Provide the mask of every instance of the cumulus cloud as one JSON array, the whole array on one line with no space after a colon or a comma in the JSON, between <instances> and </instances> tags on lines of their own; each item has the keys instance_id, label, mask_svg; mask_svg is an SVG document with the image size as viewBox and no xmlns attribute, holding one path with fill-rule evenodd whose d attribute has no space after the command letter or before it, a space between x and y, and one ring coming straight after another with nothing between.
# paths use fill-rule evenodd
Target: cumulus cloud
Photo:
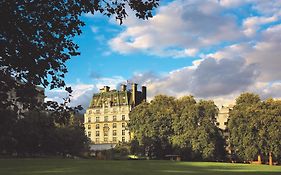
<instances>
[{"instance_id":1,"label":"cumulus cloud","mask_svg":"<svg viewBox=\"0 0 281 175\"><path fill-rule=\"evenodd\" d=\"M230 94L239 91L243 91L247 89L252 83L254 83L258 73L256 70L256 65L254 64L246 65L245 60L242 58L223 59L219 60L210 58L203 61L193 73L192 76L191 86L190 88L192 93L200 97L209 97Z\"/></svg>"},{"instance_id":2,"label":"cumulus cloud","mask_svg":"<svg viewBox=\"0 0 281 175\"><path fill-rule=\"evenodd\" d=\"M199 98L203 98L221 96L243 91L247 89L248 87L254 83L258 73L254 64L247 65L243 58L228 59L224 59L218 60L212 58L208 58L200 62L200 64L195 68L187 67L171 72L165 76L160 78L158 77L149 83L148 84L148 92L150 91L149 95L155 95L160 93L179 96L185 94L192 94Z\"/></svg>"},{"instance_id":3,"label":"cumulus cloud","mask_svg":"<svg viewBox=\"0 0 281 175\"><path fill-rule=\"evenodd\" d=\"M74 106L81 105L85 109L89 106L93 93L94 93L98 92L98 88L94 85L90 84L77 84L75 85L71 85L73 91L71 95L72 95L71 98L70 106ZM63 98L65 98L69 95L68 94L66 91L59 89L60 90L56 90L46 91L46 96L48 97L44 100L47 101L56 101L60 103L63 102Z\"/></svg>"},{"instance_id":4,"label":"cumulus cloud","mask_svg":"<svg viewBox=\"0 0 281 175\"><path fill-rule=\"evenodd\" d=\"M259 81L265 82L280 81L281 73L280 69L281 61L280 57L281 53L281 23L268 28L260 33L260 39L254 43L250 42L244 42L226 47L216 52L208 54L202 57L206 58L210 57L218 59L225 58L230 58L238 56L242 57L246 59L247 64L257 64L257 69L260 73L257 79Z\"/></svg>"},{"instance_id":5,"label":"cumulus cloud","mask_svg":"<svg viewBox=\"0 0 281 175\"><path fill-rule=\"evenodd\" d=\"M165 6L160 7L155 16L150 20L139 22L134 18L130 18L124 22L126 29L117 36L108 42L113 51L125 54L139 51L160 56L183 57L195 56L198 51L203 47L209 47L220 43L220 42L237 40L243 36L243 32L239 28L235 20L235 18L229 15L221 15L224 10L220 4L215 1L189 0L184 1L182 0L178 0L172 2Z\"/></svg>"},{"instance_id":6,"label":"cumulus cloud","mask_svg":"<svg viewBox=\"0 0 281 175\"><path fill-rule=\"evenodd\" d=\"M93 85L89 84L81 84L73 85L73 105L78 104L82 104L85 108L89 104L92 94L96 92L105 85L115 88L122 83L126 83L126 78L131 82L135 82L141 85L146 85L149 100L158 94L164 94L178 97L191 94L198 98L211 99L215 101L217 105L221 105L233 103L235 99L240 93L248 91L257 93L264 99L270 97L281 98L281 73L280 69L281 63L281 26L280 22L281 12L281 0L275 0L266 1L258 0L175 0L168 4L160 7L153 18L146 21L141 21L130 17L124 21L124 29L115 37L111 39L108 43L112 50L104 54L112 54L112 52L118 52L122 54L126 54L138 52L160 56L177 58L188 57L198 58L189 66L184 67L162 74L152 71L134 73L131 78L118 76L108 77L104 77L94 72L91 75L93 79ZM228 10L244 6L250 7L254 15L245 13L240 22L238 22L238 17L233 13L228 13ZM61 91L54 91L48 95L47 93L48 98L58 100L66 95ZM97 28L93 28L93 32L97 32ZM87 18L93 16L86 14ZM105 40L104 37L99 40Z\"/></svg>"},{"instance_id":7,"label":"cumulus cloud","mask_svg":"<svg viewBox=\"0 0 281 175\"><path fill-rule=\"evenodd\" d=\"M245 19L243 22L244 31L245 35L250 36L251 36L255 35L260 26L266 24L270 23L275 22L279 19L278 18L277 16L265 17L261 17L253 16L255 17L250 17Z\"/></svg>"}]
</instances>

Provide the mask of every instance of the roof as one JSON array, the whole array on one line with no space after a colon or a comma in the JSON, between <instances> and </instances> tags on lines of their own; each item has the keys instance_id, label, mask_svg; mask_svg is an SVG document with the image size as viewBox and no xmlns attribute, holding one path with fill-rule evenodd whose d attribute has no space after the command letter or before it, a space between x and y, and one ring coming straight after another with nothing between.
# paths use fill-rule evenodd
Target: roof
<instances>
[{"instance_id":1,"label":"roof","mask_svg":"<svg viewBox=\"0 0 281 175\"><path fill-rule=\"evenodd\" d=\"M108 150L113 148L117 145L115 144L91 144L90 146L90 150L93 151L97 151Z\"/></svg>"}]
</instances>

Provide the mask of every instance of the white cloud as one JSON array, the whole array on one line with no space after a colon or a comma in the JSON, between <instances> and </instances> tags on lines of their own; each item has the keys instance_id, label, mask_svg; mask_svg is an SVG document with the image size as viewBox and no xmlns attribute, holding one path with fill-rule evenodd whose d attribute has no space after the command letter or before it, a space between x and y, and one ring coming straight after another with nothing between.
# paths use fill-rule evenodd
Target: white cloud
<instances>
[{"instance_id":1,"label":"white cloud","mask_svg":"<svg viewBox=\"0 0 281 175\"><path fill-rule=\"evenodd\" d=\"M85 109L89 106L91 98L93 94L94 93L98 92L98 88L95 86L91 84L87 84L77 83L79 84L71 85L70 85L73 91L71 95L72 95L70 99L71 99L70 106L74 106L81 105ZM60 89L56 90L57 89L49 91L51 90L46 91L46 96L48 97L44 100L47 101L56 101L60 103L62 103L64 98L68 97L68 93L65 91Z\"/></svg>"},{"instance_id":2,"label":"white cloud","mask_svg":"<svg viewBox=\"0 0 281 175\"><path fill-rule=\"evenodd\" d=\"M237 7L245 3L246 2L248 2L248 0L220 0L220 4L223 6L228 7L233 7L231 8L236 7Z\"/></svg>"},{"instance_id":3,"label":"white cloud","mask_svg":"<svg viewBox=\"0 0 281 175\"><path fill-rule=\"evenodd\" d=\"M260 26L266 24L270 23L275 22L278 20L278 17L274 16L268 17L263 17L253 16L255 17L250 17L245 19L243 22L244 31L245 35L250 36L251 36L255 35L258 29L260 29Z\"/></svg>"},{"instance_id":4,"label":"white cloud","mask_svg":"<svg viewBox=\"0 0 281 175\"><path fill-rule=\"evenodd\" d=\"M109 55L113 51L124 54L128 54L134 52L143 52L147 54L177 58L188 57L200 57L193 62L191 66L183 67L161 75L154 72L135 73L129 80L147 86L148 99L158 94L163 94L172 95L177 97L192 94L199 98L212 99L219 105L233 103L235 99L240 93L248 91L258 93L263 98L273 97L277 98L281 98L281 73L280 69L281 63L281 24L277 24L280 20L281 12L281 0L275 0L266 1L261 0L177 0L160 7L153 18L147 21L141 21L130 17L124 21L125 29L115 37L111 39L108 43L112 50L104 53ZM118 84L126 82L126 78L119 76L113 77L100 77L94 81L95 85L81 84L77 85L74 93L73 100L74 104L82 103L84 104L89 103L92 93L96 92L106 84L115 89ZM241 14L243 19L234 16L235 14L228 13L228 10L237 8L249 4L251 5L246 8L251 8L255 15L250 14ZM52 98L59 99L64 93L58 92ZM208 50L208 54L201 53L202 50ZM241 20L242 24L238 21Z\"/></svg>"},{"instance_id":5,"label":"white cloud","mask_svg":"<svg viewBox=\"0 0 281 175\"><path fill-rule=\"evenodd\" d=\"M138 51L160 56L182 57L195 56L198 51L203 47L209 47L220 43L220 42L237 40L243 36L243 32L236 23L235 18L228 15L221 15L224 9L216 1L190 0L182 1L184 0L177 0L159 8L156 15L150 20L138 22L140 21L134 18L130 18L123 23L127 29L111 40L109 42L110 47L115 51L124 54Z\"/></svg>"}]
</instances>

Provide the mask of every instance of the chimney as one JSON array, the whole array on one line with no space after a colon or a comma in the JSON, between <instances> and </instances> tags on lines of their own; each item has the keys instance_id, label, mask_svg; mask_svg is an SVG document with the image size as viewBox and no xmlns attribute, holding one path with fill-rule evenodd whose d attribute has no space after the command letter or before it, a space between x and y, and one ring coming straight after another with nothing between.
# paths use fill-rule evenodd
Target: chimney
<instances>
[{"instance_id":1,"label":"chimney","mask_svg":"<svg viewBox=\"0 0 281 175\"><path fill-rule=\"evenodd\" d=\"M137 84L136 83L132 83L132 102L134 106L136 104L136 100L137 88Z\"/></svg>"},{"instance_id":2,"label":"chimney","mask_svg":"<svg viewBox=\"0 0 281 175\"><path fill-rule=\"evenodd\" d=\"M122 92L126 91L126 87L128 87L124 84L121 84L121 91L124 91Z\"/></svg>"},{"instance_id":3,"label":"chimney","mask_svg":"<svg viewBox=\"0 0 281 175\"><path fill-rule=\"evenodd\" d=\"M146 86L142 86L142 100L146 102L146 96L147 90Z\"/></svg>"},{"instance_id":4,"label":"chimney","mask_svg":"<svg viewBox=\"0 0 281 175\"><path fill-rule=\"evenodd\" d=\"M109 92L110 87L108 86L104 86L104 92Z\"/></svg>"}]
</instances>

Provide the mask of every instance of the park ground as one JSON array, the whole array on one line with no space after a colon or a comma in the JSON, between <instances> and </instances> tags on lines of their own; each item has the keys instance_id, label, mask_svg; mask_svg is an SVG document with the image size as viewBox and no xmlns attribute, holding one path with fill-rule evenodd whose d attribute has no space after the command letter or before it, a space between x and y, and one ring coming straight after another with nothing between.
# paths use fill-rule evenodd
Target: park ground
<instances>
[{"instance_id":1,"label":"park ground","mask_svg":"<svg viewBox=\"0 0 281 175\"><path fill-rule=\"evenodd\" d=\"M180 162L168 161L146 160L111 161L101 161L85 159L76 160L72 159L0 159L0 175L281 175L281 166L256 165L212 162Z\"/></svg>"}]
</instances>

